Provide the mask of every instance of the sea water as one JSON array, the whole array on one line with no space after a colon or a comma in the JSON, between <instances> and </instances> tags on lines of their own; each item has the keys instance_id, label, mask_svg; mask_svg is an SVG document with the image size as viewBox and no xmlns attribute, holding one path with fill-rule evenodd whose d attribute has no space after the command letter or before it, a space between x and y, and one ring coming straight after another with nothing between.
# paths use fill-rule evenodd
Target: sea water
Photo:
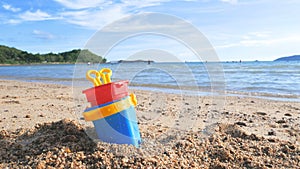
<instances>
[{"instance_id":1,"label":"sea water","mask_svg":"<svg viewBox=\"0 0 300 169\"><path fill-rule=\"evenodd\" d=\"M197 62L179 63L152 63L150 64L142 62L135 63L99 64L75 64L31 65L9 66L0 66L0 79L7 79L35 82L52 83L58 84L80 86L88 88L93 84L85 79L85 72L90 69L95 69L99 70L104 67L112 68L113 72L112 81L129 79L131 87L146 90L154 90L162 92L178 93L184 91L188 94L195 94L194 90L201 91L196 94L207 95L214 93L224 93L230 95L248 95L260 97L269 97L287 100L291 100L300 101L300 62L288 62L284 61L276 62L271 61L269 62L230 62L208 63Z\"/></svg>"}]
</instances>

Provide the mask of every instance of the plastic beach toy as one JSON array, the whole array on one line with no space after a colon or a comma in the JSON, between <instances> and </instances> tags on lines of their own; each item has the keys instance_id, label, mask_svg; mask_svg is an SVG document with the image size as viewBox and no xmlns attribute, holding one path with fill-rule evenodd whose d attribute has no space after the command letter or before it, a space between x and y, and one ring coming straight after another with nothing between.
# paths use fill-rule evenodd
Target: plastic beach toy
<instances>
[{"instance_id":1,"label":"plastic beach toy","mask_svg":"<svg viewBox=\"0 0 300 169\"><path fill-rule=\"evenodd\" d=\"M93 83L94 87L83 91L87 99L89 103L90 101L92 107L88 108L84 111L83 116L86 121L92 121L93 123L99 139L105 142L120 144L131 144L138 147L141 142L140 132L138 127L135 109L134 107L138 104L134 94L129 94L128 89L128 82L126 79L125 81L111 82L112 71L108 68L104 68L99 71L93 70L88 70L85 77Z\"/></svg>"}]
</instances>

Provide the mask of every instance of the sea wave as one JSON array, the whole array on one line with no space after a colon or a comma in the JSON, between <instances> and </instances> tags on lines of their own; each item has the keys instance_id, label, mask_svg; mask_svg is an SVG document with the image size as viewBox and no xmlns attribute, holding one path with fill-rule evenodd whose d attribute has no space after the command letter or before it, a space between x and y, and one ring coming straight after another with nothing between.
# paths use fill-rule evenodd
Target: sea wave
<instances>
[{"instance_id":1,"label":"sea wave","mask_svg":"<svg viewBox=\"0 0 300 169\"><path fill-rule=\"evenodd\" d=\"M78 65L40 65L4 66L0 66L0 79L6 79L36 82L53 83L58 84L79 86L84 87L90 87L92 84L85 79L85 71L92 69L100 69L104 67L110 67L113 71L113 81L123 80L126 79L130 81L130 86L136 88L164 90L161 91L164 92L168 89L177 92L181 90L192 91L196 90L205 93L216 92L217 89L223 90L218 93L236 94L267 97L289 98L298 99L300 95L300 62L251 62L233 63L220 63L224 69L218 70L213 67L216 63L152 63L151 65L130 63L122 64ZM213 69L208 71L207 68Z\"/></svg>"}]
</instances>

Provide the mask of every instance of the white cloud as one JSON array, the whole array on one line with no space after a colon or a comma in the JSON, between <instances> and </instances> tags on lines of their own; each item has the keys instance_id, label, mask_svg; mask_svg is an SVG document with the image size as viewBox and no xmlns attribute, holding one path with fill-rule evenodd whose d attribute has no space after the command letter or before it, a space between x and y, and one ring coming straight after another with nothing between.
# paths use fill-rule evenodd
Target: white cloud
<instances>
[{"instance_id":1,"label":"white cloud","mask_svg":"<svg viewBox=\"0 0 300 169\"><path fill-rule=\"evenodd\" d=\"M132 17L124 18L116 23L115 22L113 27L111 27L111 26L103 28L103 31L108 32L141 32L139 31L152 32L150 31L156 32L156 30L163 30L167 32L168 31L172 29L175 30L179 30L184 31L186 32L177 32L180 33L189 33L191 28L187 28L185 22L175 20L165 19L164 15L152 15L148 13L145 13L140 15L142 17Z\"/></svg>"},{"instance_id":2,"label":"white cloud","mask_svg":"<svg viewBox=\"0 0 300 169\"><path fill-rule=\"evenodd\" d=\"M233 4L237 4L238 2L238 0L221 0L221 2L223 2Z\"/></svg>"},{"instance_id":3,"label":"white cloud","mask_svg":"<svg viewBox=\"0 0 300 169\"><path fill-rule=\"evenodd\" d=\"M100 0L92 1L78 0L74 1L68 0L54 0L67 8L60 15L65 18L63 19L67 22L78 25L88 28L97 30L107 24L114 21L126 16L132 13L139 13L142 8L160 5L164 2L171 1L169 0L147 0L143 1L135 0L124 0L117 3L116 2Z\"/></svg>"},{"instance_id":4,"label":"white cloud","mask_svg":"<svg viewBox=\"0 0 300 169\"><path fill-rule=\"evenodd\" d=\"M262 46L269 45L273 43L278 42L278 40L274 39L266 39L264 40L241 40L239 44L240 44L240 46L250 47L251 46Z\"/></svg>"},{"instance_id":5,"label":"white cloud","mask_svg":"<svg viewBox=\"0 0 300 169\"><path fill-rule=\"evenodd\" d=\"M18 8L15 8L8 4L5 4L1 6L6 10L14 12L18 12L22 9Z\"/></svg>"},{"instance_id":6,"label":"white cloud","mask_svg":"<svg viewBox=\"0 0 300 169\"><path fill-rule=\"evenodd\" d=\"M50 33L38 30L34 30L33 33L37 38L44 39L53 39L54 37L54 35Z\"/></svg>"},{"instance_id":7,"label":"white cloud","mask_svg":"<svg viewBox=\"0 0 300 169\"><path fill-rule=\"evenodd\" d=\"M146 0L142 1L138 0L123 0L122 3L123 1L124 5L128 7L141 8L153 6L157 6L162 4L163 2L167 2L171 0Z\"/></svg>"},{"instance_id":8,"label":"white cloud","mask_svg":"<svg viewBox=\"0 0 300 169\"><path fill-rule=\"evenodd\" d=\"M251 32L249 33L245 34L247 35L240 36L241 38L235 42L233 42L221 45L216 45L215 47L220 49L224 48L243 47L263 47L281 44L284 46L285 44L298 43L300 42L300 35L293 34L293 35L278 36L274 35L270 32Z\"/></svg>"},{"instance_id":9,"label":"white cloud","mask_svg":"<svg viewBox=\"0 0 300 169\"><path fill-rule=\"evenodd\" d=\"M264 46L268 46L278 44L284 44L299 43L300 41L299 37L295 36L291 35L293 36L285 37L275 37L273 38L271 37L267 39L261 39L255 40L257 39L247 40L241 40L239 45L248 47L255 46L260 47Z\"/></svg>"},{"instance_id":10,"label":"white cloud","mask_svg":"<svg viewBox=\"0 0 300 169\"><path fill-rule=\"evenodd\" d=\"M67 8L72 9L80 9L89 8L100 7L104 5L110 4L112 3L111 1L99 0L54 0Z\"/></svg>"},{"instance_id":11,"label":"white cloud","mask_svg":"<svg viewBox=\"0 0 300 169\"><path fill-rule=\"evenodd\" d=\"M251 32L241 37L244 39L251 39L256 38L254 39L261 38L265 38L270 37L271 33L272 32L265 31L261 31L263 32Z\"/></svg>"},{"instance_id":12,"label":"white cloud","mask_svg":"<svg viewBox=\"0 0 300 169\"><path fill-rule=\"evenodd\" d=\"M96 30L100 28L104 25L114 20L116 20L126 16L126 12L125 14L120 6L115 6L107 8L106 8L102 10L92 10L92 11L87 9L85 10L64 12L61 14L67 22L85 27L87 28L96 29Z\"/></svg>"},{"instance_id":13,"label":"white cloud","mask_svg":"<svg viewBox=\"0 0 300 169\"><path fill-rule=\"evenodd\" d=\"M18 24L22 21L15 19L10 19L6 22L4 23L13 24Z\"/></svg>"},{"instance_id":14,"label":"white cloud","mask_svg":"<svg viewBox=\"0 0 300 169\"><path fill-rule=\"evenodd\" d=\"M59 19L58 17L54 17L49 14L38 9L36 12L26 11L26 12L19 15L20 19L24 21L40 21L44 20Z\"/></svg>"},{"instance_id":15,"label":"white cloud","mask_svg":"<svg viewBox=\"0 0 300 169\"><path fill-rule=\"evenodd\" d=\"M91 1L83 0L54 0L59 3L65 7L71 9L78 9L97 8L102 8L109 5L114 5L126 7L133 7L140 8L159 5L164 2L171 1L169 0L146 0L142 1L138 0L123 0L118 3L112 1L102 0L95 0Z\"/></svg>"},{"instance_id":16,"label":"white cloud","mask_svg":"<svg viewBox=\"0 0 300 169\"><path fill-rule=\"evenodd\" d=\"M53 11L53 13L48 13L39 9L35 10L28 10L24 12L9 18L5 23L13 24L17 24L26 21L36 21L51 20L58 19L72 24L81 26L89 29L93 29L97 30L102 27L114 21L129 15L130 14L137 13L141 12L143 8L161 5L163 3L171 0L147 0L143 1L137 0L122 0L119 2L100 0L89 1L85 0L53 0L62 5L64 8L57 11ZM12 10L16 11L21 9L14 8L9 5L2 5L7 10Z\"/></svg>"},{"instance_id":17,"label":"white cloud","mask_svg":"<svg viewBox=\"0 0 300 169\"><path fill-rule=\"evenodd\" d=\"M12 15L6 18L8 19L4 21L4 23L9 24L17 24L21 23L25 21L42 21L47 20L62 19L62 17L53 16L39 9L34 12L30 11L26 11L22 13L18 13L17 15Z\"/></svg>"},{"instance_id":18,"label":"white cloud","mask_svg":"<svg viewBox=\"0 0 300 169\"><path fill-rule=\"evenodd\" d=\"M243 36L239 43L241 46L245 46L247 47L252 46L256 46L269 45L277 42L277 39L274 38L274 35L272 38L272 33L270 32L265 31L262 31L258 32L250 32Z\"/></svg>"},{"instance_id":19,"label":"white cloud","mask_svg":"<svg viewBox=\"0 0 300 169\"><path fill-rule=\"evenodd\" d=\"M219 45L213 46L217 49L219 49L230 48L240 46L240 44L238 43L227 43L229 44Z\"/></svg>"}]
</instances>

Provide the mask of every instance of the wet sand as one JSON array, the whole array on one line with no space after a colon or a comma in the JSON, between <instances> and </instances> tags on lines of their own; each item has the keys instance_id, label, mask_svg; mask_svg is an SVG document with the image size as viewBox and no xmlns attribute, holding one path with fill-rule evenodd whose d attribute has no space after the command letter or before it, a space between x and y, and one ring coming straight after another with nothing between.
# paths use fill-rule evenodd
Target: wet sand
<instances>
[{"instance_id":1,"label":"wet sand","mask_svg":"<svg viewBox=\"0 0 300 169\"><path fill-rule=\"evenodd\" d=\"M67 86L0 80L0 167L25 168L104 168L172 168L176 167L197 168L300 168L300 102L290 102L276 101L254 98L232 96L228 97L212 96L187 96L175 94L167 94L151 91L132 91L137 95L138 103L136 110L143 142L140 148L126 145L116 145L92 141L85 131L93 130L91 123L85 123L80 117L83 110L89 105L80 93L81 89L73 89Z\"/></svg>"}]
</instances>

